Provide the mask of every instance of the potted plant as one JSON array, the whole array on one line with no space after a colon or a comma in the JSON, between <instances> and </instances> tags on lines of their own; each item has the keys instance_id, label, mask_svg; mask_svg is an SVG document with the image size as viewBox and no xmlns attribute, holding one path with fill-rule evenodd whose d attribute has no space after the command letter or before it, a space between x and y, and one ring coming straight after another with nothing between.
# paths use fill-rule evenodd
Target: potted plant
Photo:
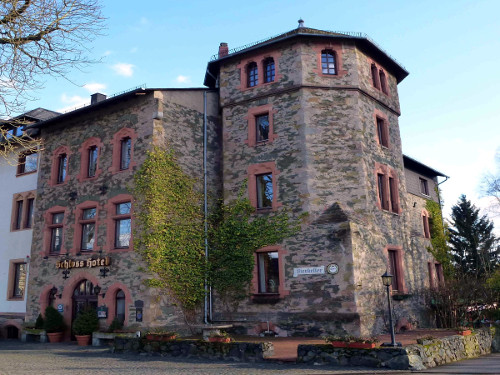
<instances>
[{"instance_id":1,"label":"potted plant","mask_svg":"<svg viewBox=\"0 0 500 375\"><path fill-rule=\"evenodd\" d=\"M228 333L224 331L220 331L220 332L213 331L212 333L211 331L209 338L209 342L229 343L233 340L232 339Z\"/></svg>"},{"instance_id":2,"label":"potted plant","mask_svg":"<svg viewBox=\"0 0 500 375\"><path fill-rule=\"evenodd\" d=\"M331 335L324 337L324 339L327 343L329 343L334 347L342 348L346 348L351 338L350 336L340 336Z\"/></svg>"},{"instance_id":3,"label":"potted plant","mask_svg":"<svg viewBox=\"0 0 500 375\"><path fill-rule=\"evenodd\" d=\"M93 332L98 330L99 326L99 323L96 311L95 309L89 308L79 313L74 322L72 327L79 346L86 346L90 344L91 336Z\"/></svg>"},{"instance_id":4,"label":"potted plant","mask_svg":"<svg viewBox=\"0 0 500 375\"><path fill-rule=\"evenodd\" d=\"M374 337L365 338L359 337L359 338L351 336L335 336L331 335L324 338L326 342L330 343L332 346L340 348L353 348L370 349L375 347L378 339Z\"/></svg>"},{"instance_id":5,"label":"potted plant","mask_svg":"<svg viewBox=\"0 0 500 375\"><path fill-rule=\"evenodd\" d=\"M151 330L146 333L146 339L150 341L170 341L176 339L178 335L177 333L173 331L169 331L162 328L156 328Z\"/></svg>"},{"instance_id":6,"label":"potted plant","mask_svg":"<svg viewBox=\"0 0 500 375\"><path fill-rule=\"evenodd\" d=\"M472 331L468 327L464 327L458 327L457 330L457 334L462 336L466 336L471 335Z\"/></svg>"},{"instance_id":7,"label":"potted plant","mask_svg":"<svg viewBox=\"0 0 500 375\"><path fill-rule=\"evenodd\" d=\"M110 333L116 332L121 330L123 327L123 322L117 318L115 317L112 321L107 331Z\"/></svg>"},{"instance_id":8,"label":"potted plant","mask_svg":"<svg viewBox=\"0 0 500 375\"><path fill-rule=\"evenodd\" d=\"M64 329L65 329L64 319L62 315L54 308L52 306L48 306L45 311L44 329L47 333L48 338L50 343L60 342L62 341Z\"/></svg>"}]
</instances>

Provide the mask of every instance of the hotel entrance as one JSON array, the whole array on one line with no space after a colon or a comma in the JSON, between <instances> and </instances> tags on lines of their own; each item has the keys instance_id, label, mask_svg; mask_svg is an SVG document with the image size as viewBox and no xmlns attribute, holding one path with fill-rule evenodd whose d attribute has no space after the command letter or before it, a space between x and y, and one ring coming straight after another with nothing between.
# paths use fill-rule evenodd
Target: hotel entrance
<instances>
[{"instance_id":1,"label":"hotel entrance","mask_svg":"<svg viewBox=\"0 0 500 375\"><path fill-rule=\"evenodd\" d=\"M94 289L95 289L93 283L88 280L83 280L75 287L72 298L72 318L71 320L72 324L75 319L79 313L83 311L87 308L97 309L98 303L98 296ZM71 333L72 340L74 338L73 333Z\"/></svg>"}]
</instances>

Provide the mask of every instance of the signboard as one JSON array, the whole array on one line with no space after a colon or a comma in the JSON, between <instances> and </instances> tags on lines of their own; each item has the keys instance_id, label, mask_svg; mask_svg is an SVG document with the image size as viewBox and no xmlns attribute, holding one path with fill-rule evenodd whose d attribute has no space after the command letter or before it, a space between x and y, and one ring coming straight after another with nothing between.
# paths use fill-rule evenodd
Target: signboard
<instances>
[{"instance_id":1,"label":"signboard","mask_svg":"<svg viewBox=\"0 0 500 375\"><path fill-rule=\"evenodd\" d=\"M326 273L325 272L325 266L320 266L318 267L310 267L294 268L293 277L296 277L300 275L322 274Z\"/></svg>"},{"instance_id":2,"label":"signboard","mask_svg":"<svg viewBox=\"0 0 500 375\"><path fill-rule=\"evenodd\" d=\"M111 258L107 256L106 257L90 258L86 260L79 260L69 259L58 261L56 263L56 268L59 269L83 268L89 268L105 266L109 266L111 262Z\"/></svg>"},{"instance_id":3,"label":"signboard","mask_svg":"<svg viewBox=\"0 0 500 375\"><path fill-rule=\"evenodd\" d=\"M65 312L64 311L64 305L62 304L58 304L57 307L57 311L61 313Z\"/></svg>"},{"instance_id":4,"label":"signboard","mask_svg":"<svg viewBox=\"0 0 500 375\"><path fill-rule=\"evenodd\" d=\"M327 266L327 271L328 273L333 275L338 273L339 272L339 268L338 264L334 263L332 263Z\"/></svg>"},{"instance_id":5,"label":"signboard","mask_svg":"<svg viewBox=\"0 0 500 375\"><path fill-rule=\"evenodd\" d=\"M138 308L140 307L136 308L136 322L142 322L143 320L143 308Z\"/></svg>"},{"instance_id":6,"label":"signboard","mask_svg":"<svg viewBox=\"0 0 500 375\"><path fill-rule=\"evenodd\" d=\"M105 306L100 306L97 308L97 312L98 318L107 318L108 314L108 308Z\"/></svg>"}]
</instances>

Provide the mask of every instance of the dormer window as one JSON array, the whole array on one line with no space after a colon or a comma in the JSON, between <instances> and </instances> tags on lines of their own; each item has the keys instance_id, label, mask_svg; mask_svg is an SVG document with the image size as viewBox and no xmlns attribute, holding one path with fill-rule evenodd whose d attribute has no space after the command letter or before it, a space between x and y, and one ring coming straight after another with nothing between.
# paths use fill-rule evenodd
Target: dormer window
<instances>
[{"instance_id":1,"label":"dormer window","mask_svg":"<svg viewBox=\"0 0 500 375\"><path fill-rule=\"evenodd\" d=\"M247 86L249 87L253 87L258 85L258 68L256 62L252 62L248 64L247 69Z\"/></svg>"},{"instance_id":2,"label":"dormer window","mask_svg":"<svg viewBox=\"0 0 500 375\"><path fill-rule=\"evenodd\" d=\"M270 58L265 59L263 64L264 70L264 83L274 82L275 78L275 65L274 60L271 56Z\"/></svg>"},{"instance_id":3,"label":"dormer window","mask_svg":"<svg viewBox=\"0 0 500 375\"><path fill-rule=\"evenodd\" d=\"M335 53L331 50L323 50L321 53L321 62L322 72L323 74L332 75L336 75L337 73L336 68L336 64Z\"/></svg>"}]
</instances>

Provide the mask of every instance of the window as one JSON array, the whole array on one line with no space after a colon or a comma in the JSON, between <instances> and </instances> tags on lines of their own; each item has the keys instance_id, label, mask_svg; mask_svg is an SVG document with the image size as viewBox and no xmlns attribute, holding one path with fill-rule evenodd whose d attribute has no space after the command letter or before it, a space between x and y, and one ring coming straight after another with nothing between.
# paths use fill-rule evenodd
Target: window
<instances>
[{"instance_id":1,"label":"window","mask_svg":"<svg viewBox=\"0 0 500 375\"><path fill-rule=\"evenodd\" d=\"M61 184L65 182L66 181L67 173L67 165L68 159L67 154L64 153L59 155L58 159L57 176L57 184Z\"/></svg>"},{"instance_id":2,"label":"window","mask_svg":"<svg viewBox=\"0 0 500 375\"><path fill-rule=\"evenodd\" d=\"M380 209L392 212L398 214L400 213L399 198L398 178L396 173L393 169L386 165L375 163L377 194L377 204Z\"/></svg>"},{"instance_id":3,"label":"window","mask_svg":"<svg viewBox=\"0 0 500 375\"><path fill-rule=\"evenodd\" d=\"M60 254L61 250L63 230L64 212L59 212L57 213L52 213L51 225L49 225L50 231L50 243L49 254Z\"/></svg>"},{"instance_id":4,"label":"window","mask_svg":"<svg viewBox=\"0 0 500 375\"><path fill-rule=\"evenodd\" d=\"M378 72L378 70L375 64L371 64L371 65L372 85L376 88L379 89Z\"/></svg>"},{"instance_id":5,"label":"window","mask_svg":"<svg viewBox=\"0 0 500 375\"><path fill-rule=\"evenodd\" d=\"M331 50L323 50L321 53L321 64L322 72L323 74L332 75L336 75L336 64L335 53Z\"/></svg>"},{"instance_id":6,"label":"window","mask_svg":"<svg viewBox=\"0 0 500 375\"><path fill-rule=\"evenodd\" d=\"M381 89L384 94L388 94L387 85L386 77L384 72L381 70L380 69L379 75L380 79L380 83Z\"/></svg>"},{"instance_id":7,"label":"window","mask_svg":"<svg viewBox=\"0 0 500 375\"><path fill-rule=\"evenodd\" d=\"M256 133L256 138L257 142L264 142L269 140L269 115L267 114L262 114L264 115L259 115L255 117L256 127L257 135Z\"/></svg>"},{"instance_id":8,"label":"window","mask_svg":"<svg viewBox=\"0 0 500 375\"><path fill-rule=\"evenodd\" d=\"M264 83L274 82L275 78L275 65L274 60L271 56L270 58L265 59L263 63L264 73Z\"/></svg>"},{"instance_id":9,"label":"window","mask_svg":"<svg viewBox=\"0 0 500 375\"><path fill-rule=\"evenodd\" d=\"M388 126L386 121L382 118L378 116L376 116L377 139L380 146L389 147L389 143Z\"/></svg>"},{"instance_id":10,"label":"window","mask_svg":"<svg viewBox=\"0 0 500 375\"><path fill-rule=\"evenodd\" d=\"M123 324L125 320L125 294L122 290L118 290L115 297L115 318Z\"/></svg>"},{"instance_id":11,"label":"window","mask_svg":"<svg viewBox=\"0 0 500 375\"><path fill-rule=\"evenodd\" d=\"M25 292L26 288L27 274L27 265L24 259L16 259L10 261L9 273L8 290L8 299L13 300L20 300L24 299Z\"/></svg>"},{"instance_id":12,"label":"window","mask_svg":"<svg viewBox=\"0 0 500 375\"><path fill-rule=\"evenodd\" d=\"M280 279L279 270L279 259L277 251L273 251L269 252L261 252L257 253L258 267L258 293L269 293L278 294L279 292Z\"/></svg>"},{"instance_id":13,"label":"window","mask_svg":"<svg viewBox=\"0 0 500 375\"><path fill-rule=\"evenodd\" d=\"M437 282L438 285L444 285L444 278L442 264L438 263L435 263L435 267Z\"/></svg>"},{"instance_id":14,"label":"window","mask_svg":"<svg viewBox=\"0 0 500 375\"><path fill-rule=\"evenodd\" d=\"M26 153L21 153L18 160L18 164L17 173L18 175L23 174L34 172L37 170L38 157L38 153L36 152L24 152Z\"/></svg>"},{"instance_id":15,"label":"window","mask_svg":"<svg viewBox=\"0 0 500 375\"><path fill-rule=\"evenodd\" d=\"M425 209L422 213L423 231L423 233L424 237L430 239L431 237L430 232L429 219L429 215Z\"/></svg>"},{"instance_id":16,"label":"window","mask_svg":"<svg viewBox=\"0 0 500 375\"><path fill-rule=\"evenodd\" d=\"M429 196L428 180L421 178L419 178L420 184L420 192L424 195Z\"/></svg>"},{"instance_id":17,"label":"window","mask_svg":"<svg viewBox=\"0 0 500 375\"><path fill-rule=\"evenodd\" d=\"M382 209L386 210L390 209L389 208L388 202L386 198L385 177L383 174L377 174L378 188L378 194Z\"/></svg>"},{"instance_id":18,"label":"window","mask_svg":"<svg viewBox=\"0 0 500 375\"><path fill-rule=\"evenodd\" d=\"M398 213L399 209L398 205L399 201L398 197L399 193L395 179L393 177L389 177L389 186L390 206L390 210L393 212Z\"/></svg>"},{"instance_id":19,"label":"window","mask_svg":"<svg viewBox=\"0 0 500 375\"><path fill-rule=\"evenodd\" d=\"M81 247L80 247L82 251L90 251L94 249L95 236L96 224L96 214L97 208L88 208L82 210L82 216L80 222L82 232L81 241Z\"/></svg>"},{"instance_id":20,"label":"window","mask_svg":"<svg viewBox=\"0 0 500 375\"><path fill-rule=\"evenodd\" d=\"M247 69L247 87L253 87L258 85L258 68L256 62L252 62L248 64Z\"/></svg>"},{"instance_id":21,"label":"window","mask_svg":"<svg viewBox=\"0 0 500 375\"><path fill-rule=\"evenodd\" d=\"M88 170L87 177L95 177L97 169L98 151L98 147L96 146L91 146L88 150Z\"/></svg>"},{"instance_id":22,"label":"window","mask_svg":"<svg viewBox=\"0 0 500 375\"><path fill-rule=\"evenodd\" d=\"M36 191L29 191L15 194L13 198L11 220L11 231L21 230L26 229L30 229L33 223L34 205L34 199Z\"/></svg>"},{"instance_id":23,"label":"window","mask_svg":"<svg viewBox=\"0 0 500 375\"><path fill-rule=\"evenodd\" d=\"M115 205L116 209L114 220L115 222L115 237L114 248L127 248L130 246L131 230L131 202L123 202Z\"/></svg>"},{"instance_id":24,"label":"window","mask_svg":"<svg viewBox=\"0 0 500 375\"><path fill-rule=\"evenodd\" d=\"M129 168L131 159L131 148L132 142L130 137L124 137L120 142L120 170L125 170Z\"/></svg>"},{"instance_id":25,"label":"window","mask_svg":"<svg viewBox=\"0 0 500 375\"><path fill-rule=\"evenodd\" d=\"M265 209L272 208L273 196L273 189L272 176L271 172L266 174L256 175L257 189L257 209Z\"/></svg>"},{"instance_id":26,"label":"window","mask_svg":"<svg viewBox=\"0 0 500 375\"><path fill-rule=\"evenodd\" d=\"M398 246L388 245L385 250L387 257L387 270L393 275L392 284L392 291L398 293L406 293L407 291L405 285L404 277L403 256L403 251L402 247Z\"/></svg>"}]
</instances>

